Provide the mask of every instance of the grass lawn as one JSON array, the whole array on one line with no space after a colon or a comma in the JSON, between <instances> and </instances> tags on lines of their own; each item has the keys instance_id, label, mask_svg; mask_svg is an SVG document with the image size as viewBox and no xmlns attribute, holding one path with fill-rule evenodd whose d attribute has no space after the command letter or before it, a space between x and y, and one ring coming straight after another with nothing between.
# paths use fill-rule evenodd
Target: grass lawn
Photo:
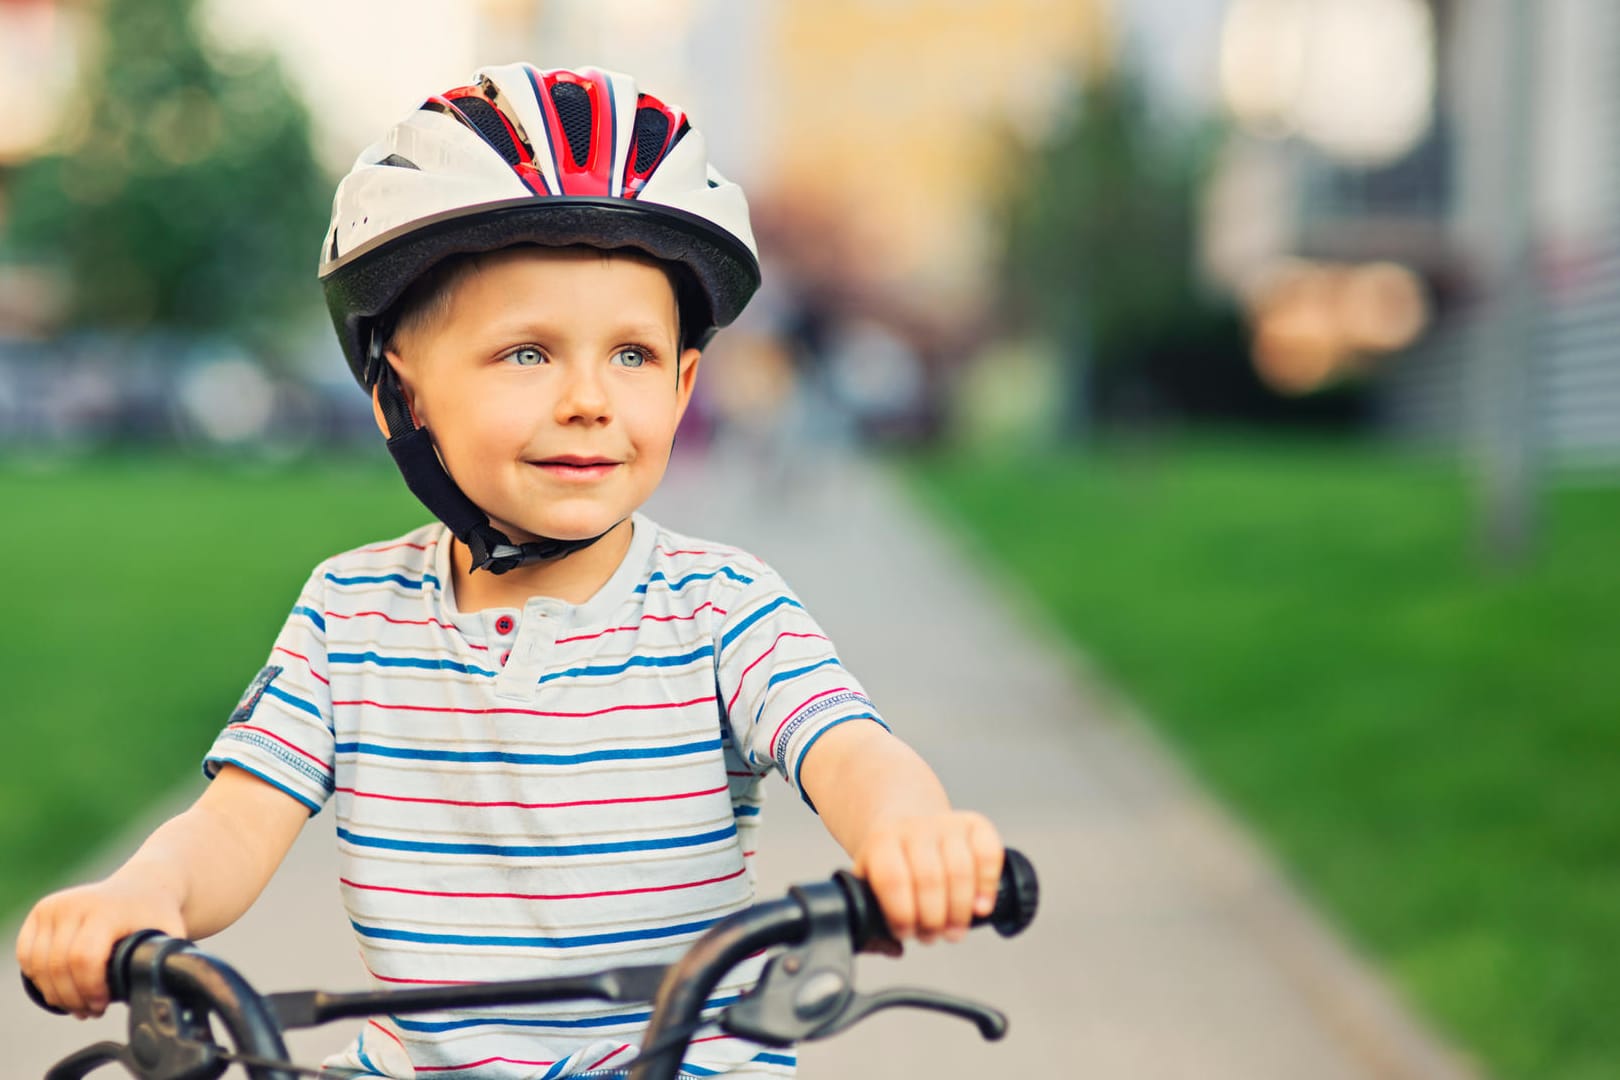
<instances>
[{"instance_id":1,"label":"grass lawn","mask_svg":"<svg viewBox=\"0 0 1620 1080\"><path fill-rule=\"evenodd\" d=\"M1261 444L1210 440L1145 451L1000 460L951 456L916 463L910 471L923 498L1023 585L1116 684L1141 703L1204 778L1260 831L1307 889L1376 957L1438 1026L1505 1080L1596 1080L1620 1075L1620 658L1620 490L1566 489L1547 497L1545 547L1521 572L1489 572L1474 555L1468 493L1461 475L1375 450L1306 443Z\"/></svg>"},{"instance_id":2,"label":"grass lawn","mask_svg":"<svg viewBox=\"0 0 1620 1080\"><path fill-rule=\"evenodd\" d=\"M5 688L5 752L0 762L0 912L16 914L130 817L200 768L200 757L267 656L271 643L312 567L330 553L410 529L428 519L400 482L379 446L362 465L343 468L310 465L256 471L170 457L105 456L45 468L0 461L0 505L6 506L8 527L0 533L0 560L9 570L0 636L0 682Z\"/></svg>"}]
</instances>

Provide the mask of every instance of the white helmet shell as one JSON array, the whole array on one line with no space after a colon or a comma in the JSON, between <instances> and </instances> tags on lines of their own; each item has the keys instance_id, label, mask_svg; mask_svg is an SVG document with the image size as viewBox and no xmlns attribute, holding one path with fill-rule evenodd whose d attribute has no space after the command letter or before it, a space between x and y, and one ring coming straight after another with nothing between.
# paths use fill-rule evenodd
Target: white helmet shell
<instances>
[{"instance_id":1,"label":"white helmet shell","mask_svg":"<svg viewBox=\"0 0 1620 1080\"><path fill-rule=\"evenodd\" d=\"M492 250L518 243L631 248L688 268L708 306L689 336L700 342L736 317L760 283L758 258L743 192L708 164L705 142L680 111L639 90L631 77L594 69L542 71L524 63L479 69L471 84L433 96L362 152L336 192L318 269L336 329L355 377L367 388L377 372L368 368L368 345L373 327L417 277L446 256Z\"/></svg>"}]
</instances>

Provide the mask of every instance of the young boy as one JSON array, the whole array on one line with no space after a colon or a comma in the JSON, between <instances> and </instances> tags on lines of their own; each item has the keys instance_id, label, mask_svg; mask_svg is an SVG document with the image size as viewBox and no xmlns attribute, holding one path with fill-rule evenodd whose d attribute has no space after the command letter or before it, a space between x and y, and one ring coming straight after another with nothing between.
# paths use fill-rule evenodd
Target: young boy
<instances>
[{"instance_id":1,"label":"young boy","mask_svg":"<svg viewBox=\"0 0 1620 1080\"><path fill-rule=\"evenodd\" d=\"M441 520L398 539L338 555L315 568L271 653L206 758L210 787L107 880L48 896L28 916L17 945L21 966L51 1001L83 1017L106 1007L105 962L116 939L145 926L196 939L228 926L255 900L307 818L330 800L338 817L342 894L366 964L381 986L517 978L673 960L709 925L752 902L752 841L766 772L779 771L811 804L875 889L897 937L954 938L991 906L1003 851L993 827L979 815L953 811L932 771L887 728L810 616L773 571L743 551L670 533L636 512L659 484L710 333L735 317L759 283L743 195L707 164L703 141L682 115L618 75L512 65L480 71L471 85L433 97L365 152L339 187L320 269L340 339L410 487ZM548 1077L620 1070L633 1058L646 1010L588 1004L375 1020L333 1064L374 1076ZM691 1075L789 1076L794 1058L709 1029L700 1032L686 1060ZM757 978L758 958L717 990L716 1008Z\"/></svg>"}]
</instances>

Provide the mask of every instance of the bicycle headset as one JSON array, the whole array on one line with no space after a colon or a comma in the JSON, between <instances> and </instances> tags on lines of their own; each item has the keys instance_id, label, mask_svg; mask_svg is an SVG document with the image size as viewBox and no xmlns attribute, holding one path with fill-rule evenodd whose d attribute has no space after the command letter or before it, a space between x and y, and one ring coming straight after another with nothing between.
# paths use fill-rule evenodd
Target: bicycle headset
<instances>
[{"instance_id":1,"label":"bicycle headset","mask_svg":"<svg viewBox=\"0 0 1620 1080\"><path fill-rule=\"evenodd\" d=\"M338 186L318 268L327 304L349 367L364 390L375 392L388 429L388 448L412 493L471 550L474 568L500 574L526 564L561 558L601 538L513 543L461 489L444 468L427 429L419 426L384 354L395 306L411 284L444 259L526 243L637 250L673 269L683 346L700 347L737 316L760 284L759 262L743 192L708 163L705 141L681 110L639 90L631 77L592 68L545 70L519 63L478 69L471 83L430 97L362 153Z\"/></svg>"}]
</instances>

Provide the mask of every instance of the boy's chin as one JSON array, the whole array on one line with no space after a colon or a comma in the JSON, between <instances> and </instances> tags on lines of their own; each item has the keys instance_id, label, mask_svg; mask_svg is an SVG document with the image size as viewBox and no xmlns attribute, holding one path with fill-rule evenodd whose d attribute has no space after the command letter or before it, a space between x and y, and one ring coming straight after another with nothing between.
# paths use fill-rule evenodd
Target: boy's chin
<instances>
[{"instance_id":1,"label":"boy's chin","mask_svg":"<svg viewBox=\"0 0 1620 1080\"><path fill-rule=\"evenodd\" d=\"M577 541L595 539L614 529L618 525L626 523L627 519L611 520L606 519L596 520L571 519L529 522L526 527L492 519L492 524L516 544L545 540Z\"/></svg>"}]
</instances>

